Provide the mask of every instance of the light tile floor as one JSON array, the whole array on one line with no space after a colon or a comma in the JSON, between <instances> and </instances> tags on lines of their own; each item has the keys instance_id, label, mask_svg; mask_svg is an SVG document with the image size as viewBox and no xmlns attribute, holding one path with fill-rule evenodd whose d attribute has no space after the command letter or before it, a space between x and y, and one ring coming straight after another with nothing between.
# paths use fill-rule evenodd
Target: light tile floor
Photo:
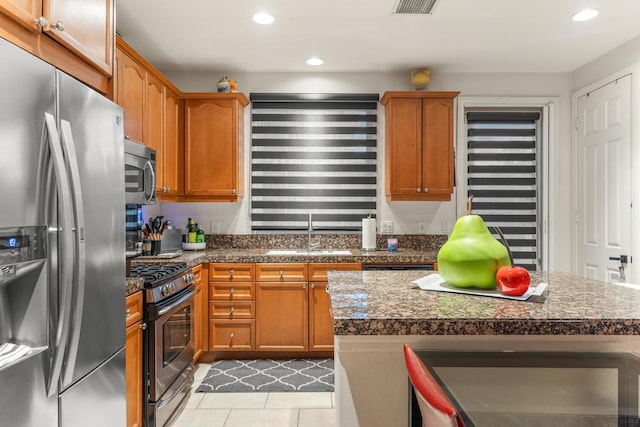
<instances>
[{"instance_id":1,"label":"light tile floor","mask_svg":"<svg viewBox=\"0 0 640 427\"><path fill-rule=\"evenodd\" d=\"M314 393L310 392L296 393L194 393L209 369L209 364L199 364L195 376L195 382L187 405L172 427L336 427L333 393Z\"/></svg>"}]
</instances>

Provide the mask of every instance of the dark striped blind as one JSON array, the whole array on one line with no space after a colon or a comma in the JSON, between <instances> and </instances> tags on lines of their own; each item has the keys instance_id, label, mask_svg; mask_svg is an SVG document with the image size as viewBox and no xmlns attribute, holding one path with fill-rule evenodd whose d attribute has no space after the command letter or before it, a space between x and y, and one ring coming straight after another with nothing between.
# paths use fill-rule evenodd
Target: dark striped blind
<instances>
[{"instance_id":1,"label":"dark striped blind","mask_svg":"<svg viewBox=\"0 0 640 427\"><path fill-rule=\"evenodd\" d=\"M307 230L308 213L313 214L313 229L332 231L360 231L363 218L376 213L376 176L377 114L378 94L294 94L252 93L250 97L252 105L251 214L252 231Z\"/></svg>"},{"instance_id":2,"label":"dark striped blind","mask_svg":"<svg viewBox=\"0 0 640 427\"><path fill-rule=\"evenodd\" d=\"M540 112L493 112L468 112L466 116L468 128L467 164L468 180L468 195L473 195L472 212L481 216L491 231L493 226L499 226L508 242L514 257L514 263L533 271L537 270L539 265L539 209L538 197L539 193L538 144L537 132Z\"/></svg>"}]
</instances>

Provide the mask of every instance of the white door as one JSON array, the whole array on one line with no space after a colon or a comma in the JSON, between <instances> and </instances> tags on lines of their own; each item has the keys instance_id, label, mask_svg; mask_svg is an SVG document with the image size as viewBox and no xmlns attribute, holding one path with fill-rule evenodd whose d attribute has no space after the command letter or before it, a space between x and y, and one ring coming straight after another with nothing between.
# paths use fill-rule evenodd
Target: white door
<instances>
[{"instance_id":1,"label":"white door","mask_svg":"<svg viewBox=\"0 0 640 427\"><path fill-rule=\"evenodd\" d=\"M631 255L631 76L628 75L578 98L577 107L578 118L577 157L577 273L587 277L610 282L623 282L619 269L621 261L610 259ZM625 281L632 281L628 273ZM630 273L628 267L625 272Z\"/></svg>"}]
</instances>

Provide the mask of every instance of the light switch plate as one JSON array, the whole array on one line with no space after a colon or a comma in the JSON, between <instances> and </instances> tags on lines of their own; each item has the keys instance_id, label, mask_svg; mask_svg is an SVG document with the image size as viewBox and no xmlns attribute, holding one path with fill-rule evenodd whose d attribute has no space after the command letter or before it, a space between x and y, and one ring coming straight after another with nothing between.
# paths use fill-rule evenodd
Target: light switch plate
<instances>
[{"instance_id":1,"label":"light switch plate","mask_svg":"<svg viewBox=\"0 0 640 427\"><path fill-rule=\"evenodd\" d=\"M393 233L393 222L391 221L381 221L381 233L384 234L389 234Z\"/></svg>"}]
</instances>

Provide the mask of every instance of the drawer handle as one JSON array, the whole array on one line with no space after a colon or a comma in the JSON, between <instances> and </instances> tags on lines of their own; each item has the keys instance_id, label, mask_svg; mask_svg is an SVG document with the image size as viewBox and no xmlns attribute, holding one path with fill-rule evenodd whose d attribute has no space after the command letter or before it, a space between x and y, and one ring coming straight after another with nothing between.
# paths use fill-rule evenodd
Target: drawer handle
<instances>
[{"instance_id":1,"label":"drawer handle","mask_svg":"<svg viewBox=\"0 0 640 427\"><path fill-rule=\"evenodd\" d=\"M230 295L233 295L234 293L234 288L230 288L229 291Z\"/></svg>"},{"instance_id":2,"label":"drawer handle","mask_svg":"<svg viewBox=\"0 0 640 427\"><path fill-rule=\"evenodd\" d=\"M229 269L229 274L232 275L236 272L234 271L236 270L232 269L230 271Z\"/></svg>"},{"instance_id":3,"label":"drawer handle","mask_svg":"<svg viewBox=\"0 0 640 427\"><path fill-rule=\"evenodd\" d=\"M231 340L233 340L235 336L235 335L234 333L230 333L229 337L230 337Z\"/></svg>"},{"instance_id":4,"label":"drawer handle","mask_svg":"<svg viewBox=\"0 0 640 427\"><path fill-rule=\"evenodd\" d=\"M280 277L282 278L284 274L284 271L282 270L280 270Z\"/></svg>"},{"instance_id":5,"label":"drawer handle","mask_svg":"<svg viewBox=\"0 0 640 427\"><path fill-rule=\"evenodd\" d=\"M233 315L234 311L234 307L230 307L230 310L229 308L230 315Z\"/></svg>"}]
</instances>

